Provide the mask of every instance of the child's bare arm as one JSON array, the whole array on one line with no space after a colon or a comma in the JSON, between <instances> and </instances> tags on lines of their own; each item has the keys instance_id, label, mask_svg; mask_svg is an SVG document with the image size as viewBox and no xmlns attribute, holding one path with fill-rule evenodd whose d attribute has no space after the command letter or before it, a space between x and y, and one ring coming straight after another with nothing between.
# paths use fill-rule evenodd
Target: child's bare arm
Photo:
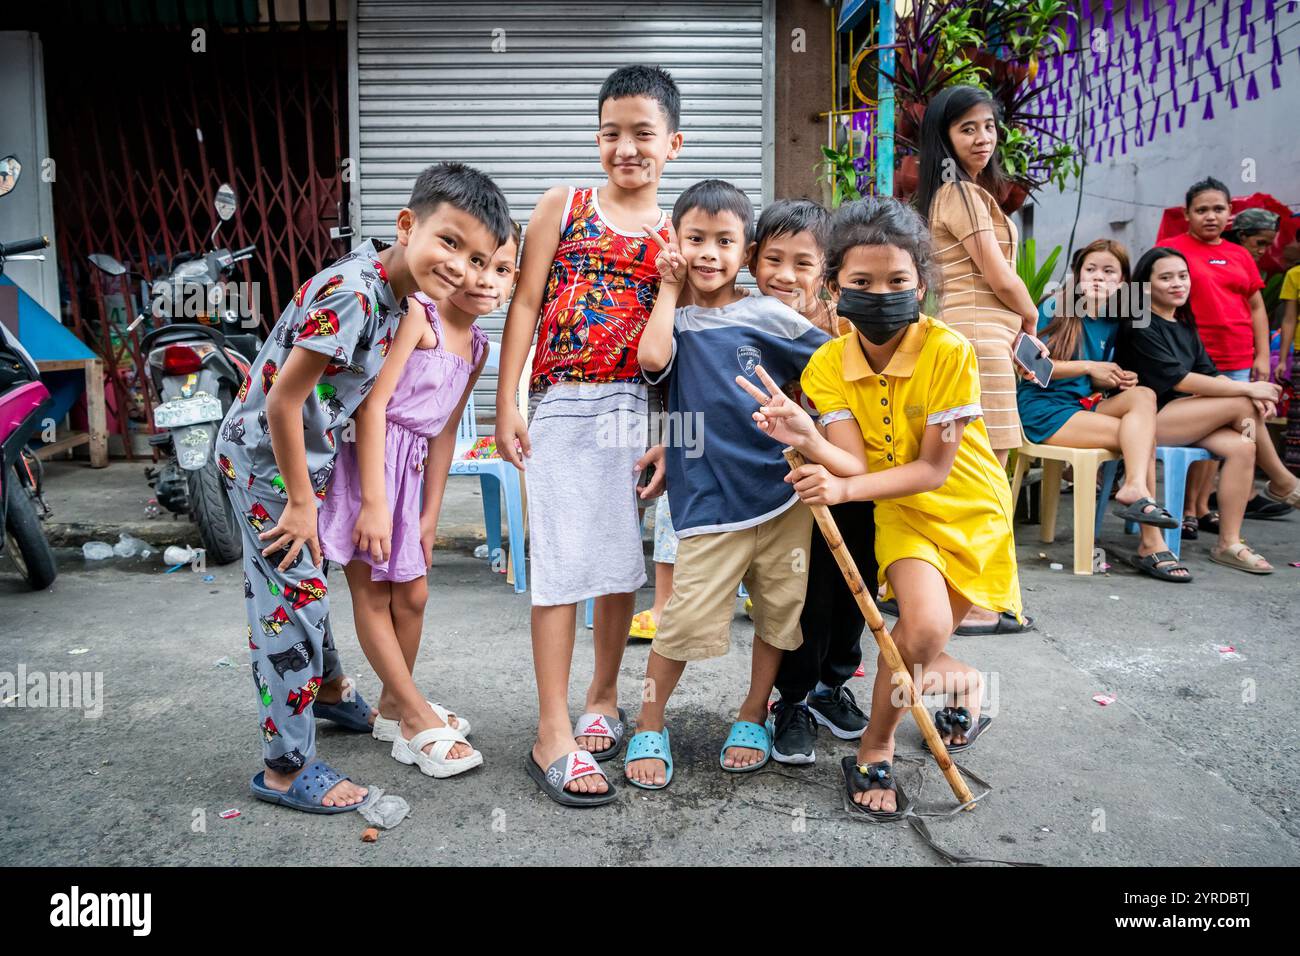
<instances>
[{"instance_id":1,"label":"child's bare arm","mask_svg":"<svg viewBox=\"0 0 1300 956\"><path fill-rule=\"evenodd\" d=\"M568 191L567 187L557 186L550 189L542 197L532 215L524 241L519 274L503 331L496 404L497 412L496 437L498 452L503 458L523 470L523 458L532 452L526 425L516 406L516 389L539 321L541 305L558 244Z\"/></svg>"},{"instance_id":2,"label":"child's bare arm","mask_svg":"<svg viewBox=\"0 0 1300 956\"><path fill-rule=\"evenodd\" d=\"M803 500L810 504L832 505L847 501L862 501L904 497L938 489L946 482L959 447L965 424L962 420L927 426L922 438L922 445L917 459L907 464L877 472L865 473L845 478L833 474L820 464L808 464L794 470L789 477ZM856 425L849 422L834 422L830 428L840 425ZM845 438L842 428L836 436Z\"/></svg>"},{"instance_id":3,"label":"child's bare arm","mask_svg":"<svg viewBox=\"0 0 1300 956\"><path fill-rule=\"evenodd\" d=\"M654 229L644 225L645 234L659 247L655 262L660 277L660 288L652 311L640 338L638 348L638 363L648 372L657 373L668 365L672 357L672 339L675 313L684 284L685 274L685 263L678 246L675 231L669 222L670 241L666 244Z\"/></svg>"},{"instance_id":4,"label":"child's bare arm","mask_svg":"<svg viewBox=\"0 0 1300 956\"><path fill-rule=\"evenodd\" d=\"M487 349L474 371L454 412L440 433L430 442L424 470L424 492L420 523L422 548L424 552L426 564L431 563L437 523L457 439L457 428L469 399L486 362Z\"/></svg>"},{"instance_id":5,"label":"child's bare arm","mask_svg":"<svg viewBox=\"0 0 1300 956\"><path fill-rule=\"evenodd\" d=\"M355 416L356 434L356 450L361 496L361 505L352 535L353 545L370 553L375 562L387 560L391 546L392 516L386 494L385 467L386 408L406 363L428 324L423 307L413 302L400 324L393 343L370 392L358 408Z\"/></svg>"},{"instance_id":6,"label":"child's bare arm","mask_svg":"<svg viewBox=\"0 0 1300 956\"><path fill-rule=\"evenodd\" d=\"M289 500L275 526L261 533L260 539L268 544L263 550L264 556L288 548L279 566L281 570L288 568L304 545L308 546L314 562L319 567L321 559L317 528L316 503L307 467L303 427L303 409L330 359L329 355L295 346L276 377L275 384L267 395L266 408L273 454Z\"/></svg>"}]
</instances>

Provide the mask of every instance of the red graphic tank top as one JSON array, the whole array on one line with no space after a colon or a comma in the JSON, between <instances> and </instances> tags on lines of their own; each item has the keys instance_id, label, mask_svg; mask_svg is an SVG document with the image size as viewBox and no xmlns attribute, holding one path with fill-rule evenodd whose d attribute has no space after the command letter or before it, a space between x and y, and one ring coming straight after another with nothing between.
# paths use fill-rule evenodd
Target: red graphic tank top
<instances>
[{"instance_id":1,"label":"red graphic tank top","mask_svg":"<svg viewBox=\"0 0 1300 956\"><path fill-rule=\"evenodd\" d=\"M595 188L571 189L564 223L542 303L537 345L530 378L530 392L537 392L559 382L643 382L636 349L659 289L658 273L653 264L658 248L647 236L620 231L601 215ZM661 218L656 230L667 241L666 222Z\"/></svg>"}]
</instances>

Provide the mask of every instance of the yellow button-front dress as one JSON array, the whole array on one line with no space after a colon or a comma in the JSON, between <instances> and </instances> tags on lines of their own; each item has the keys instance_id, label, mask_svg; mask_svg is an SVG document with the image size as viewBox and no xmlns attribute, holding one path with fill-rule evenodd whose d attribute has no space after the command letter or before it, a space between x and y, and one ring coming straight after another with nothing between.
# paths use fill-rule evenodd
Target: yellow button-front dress
<instances>
[{"instance_id":1,"label":"yellow button-front dress","mask_svg":"<svg viewBox=\"0 0 1300 956\"><path fill-rule=\"evenodd\" d=\"M981 414L979 375L974 350L968 341L941 321L923 315L905 334L897 350L882 373L874 373L861 349L856 331L825 343L812 357L801 378L803 391L820 412L822 424L853 417L863 434L868 472L877 472L917 460L926 426L963 420L967 422L948 480L939 489L875 502L876 550L881 584L890 565L901 558L918 558L936 567L955 591L979 607L1022 615L1012 524L1013 508L1007 476L994 456Z\"/></svg>"}]
</instances>

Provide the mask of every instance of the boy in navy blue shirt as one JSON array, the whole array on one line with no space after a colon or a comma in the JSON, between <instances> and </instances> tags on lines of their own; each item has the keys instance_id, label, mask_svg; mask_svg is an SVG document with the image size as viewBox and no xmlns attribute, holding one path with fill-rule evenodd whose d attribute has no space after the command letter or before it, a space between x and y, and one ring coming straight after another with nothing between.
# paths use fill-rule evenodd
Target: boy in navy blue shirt
<instances>
[{"instance_id":1,"label":"boy in navy blue shirt","mask_svg":"<svg viewBox=\"0 0 1300 956\"><path fill-rule=\"evenodd\" d=\"M796 381L810 358L828 336L774 296L750 295L734 283L751 250L754 211L747 196L731 184L711 179L688 188L674 205L672 243L647 230L659 247L660 293L640 341L638 359L649 382L665 384L668 398L666 482L679 545L673 595L664 609L647 665L647 695L624 763L629 783L652 790L668 785L673 767L663 711L687 663L727 653L737 585L743 580L753 598L756 631L750 689L721 752L720 765L729 772L751 772L767 763L773 742L764 722L783 651L801 646L800 618L807 584L807 558L812 528L811 514L785 479L789 469L778 446L753 425L751 406L736 395L738 376L760 384L759 367L778 382ZM676 308L684 288L690 288L690 305ZM697 438L688 445L672 440L672 432Z\"/></svg>"}]
</instances>

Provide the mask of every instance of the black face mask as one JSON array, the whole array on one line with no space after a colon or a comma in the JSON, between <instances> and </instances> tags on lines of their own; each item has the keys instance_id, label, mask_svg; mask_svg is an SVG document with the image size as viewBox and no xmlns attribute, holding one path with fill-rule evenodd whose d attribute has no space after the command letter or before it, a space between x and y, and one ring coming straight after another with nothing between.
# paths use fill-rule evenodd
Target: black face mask
<instances>
[{"instance_id":1,"label":"black face mask","mask_svg":"<svg viewBox=\"0 0 1300 956\"><path fill-rule=\"evenodd\" d=\"M853 289L846 289L841 292L836 308L837 312L848 320L873 344L882 345L907 326L918 321L920 313L920 304L915 288L886 293L874 293Z\"/></svg>"}]
</instances>

